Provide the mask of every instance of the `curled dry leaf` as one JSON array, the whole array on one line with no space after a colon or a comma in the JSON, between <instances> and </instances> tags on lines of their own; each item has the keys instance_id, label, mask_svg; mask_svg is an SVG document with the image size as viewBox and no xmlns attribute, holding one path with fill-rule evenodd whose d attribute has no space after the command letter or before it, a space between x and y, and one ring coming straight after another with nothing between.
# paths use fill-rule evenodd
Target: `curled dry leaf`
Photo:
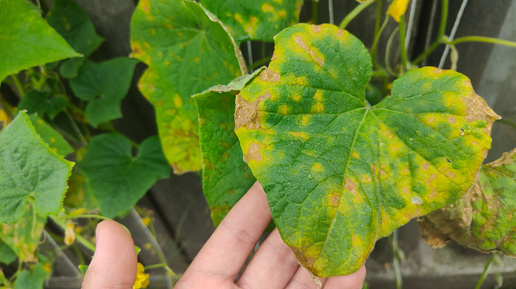
<instances>
[{"instance_id":1,"label":"curled dry leaf","mask_svg":"<svg viewBox=\"0 0 516 289\"><path fill-rule=\"evenodd\" d=\"M450 240L454 240L464 246L484 252L499 250L508 255L516 256L516 148L495 161L483 166L473 187L460 201L431 213L421 218L419 223L422 237L432 247L442 247Z\"/></svg>"}]
</instances>

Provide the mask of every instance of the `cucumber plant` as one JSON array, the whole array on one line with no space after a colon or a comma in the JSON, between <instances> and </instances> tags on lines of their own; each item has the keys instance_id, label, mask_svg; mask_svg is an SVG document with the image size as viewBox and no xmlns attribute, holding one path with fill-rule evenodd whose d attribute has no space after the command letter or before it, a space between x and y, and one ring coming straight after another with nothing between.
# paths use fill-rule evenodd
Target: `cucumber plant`
<instances>
[{"instance_id":1,"label":"cucumber plant","mask_svg":"<svg viewBox=\"0 0 516 289\"><path fill-rule=\"evenodd\" d=\"M0 286L20 287L29 282L39 289L50 273L51 258L37 249L48 219L64 228L79 218L112 218L126 214L157 180L168 177L171 168L176 174L202 170L203 188L216 226L257 179L266 191L274 222L286 244L290 246L301 264L318 277L351 274L364 263L376 241L416 217L425 216L422 224L426 239L438 246L450 239L483 251L500 250L509 255L515 255L512 193L515 182L514 151L495 163L481 166L491 145L490 133L493 122L499 118L474 91L468 78L459 72L417 65L439 44L453 45L467 40L490 42L514 46L513 42L487 38L448 39L444 34L447 0L442 0L443 10L440 32L431 48L412 60L405 49L405 12L409 1L392 0L386 15L378 14L373 44L369 51L361 41L343 28L366 7L379 0L360 3L340 24L298 24L303 0L219 1L139 0L131 22L131 58L119 58L97 63L87 59L103 41L82 9L71 0L56 0L43 19L39 8L24 0L0 0L0 77L20 99L14 102L2 97L1 115L4 128L0 133L0 252L0 262L10 264L17 258L19 271L11 276L0 275ZM112 121L121 116L120 101L126 95L137 59L148 66L137 86L155 109L159 135L137 144L113 129ZM377 45L387 22L397 21L400 31L401 62L396 67L382 66L377 60ZM246 64L239 47L250 41L274 42L274 54L256 62L269 64L264 68ZM76 241L93 250L93 243L76 233Z\"/></svg>"}]
</instances>

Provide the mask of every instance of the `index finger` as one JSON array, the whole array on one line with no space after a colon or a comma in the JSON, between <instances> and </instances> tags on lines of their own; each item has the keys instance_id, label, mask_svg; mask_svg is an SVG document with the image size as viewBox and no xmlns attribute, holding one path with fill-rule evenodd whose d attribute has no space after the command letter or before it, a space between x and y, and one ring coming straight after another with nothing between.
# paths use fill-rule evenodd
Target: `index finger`
<instances>
[{"instance_id":1,"label":"index finger","mask_svg":"<svg viewBox=\"0 0 516 289\"><path fill-rule=\"evenodd\" d=\"M246 194L231 210L215 231L196 257L183 276L180 281L184 282L188 281L193 282L199 281L204 277L215 278L219 281L228 281L233 282L267 226L270 222L272 218L265 193L257 181Z\"/></svg>"}]
</instances>

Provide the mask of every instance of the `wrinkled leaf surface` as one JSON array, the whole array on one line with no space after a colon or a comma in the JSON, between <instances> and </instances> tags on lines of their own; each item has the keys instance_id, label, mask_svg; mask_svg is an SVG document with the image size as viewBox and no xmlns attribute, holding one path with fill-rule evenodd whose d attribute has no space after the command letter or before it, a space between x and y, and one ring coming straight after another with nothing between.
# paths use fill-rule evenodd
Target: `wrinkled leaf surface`
<instances>
[{"instance_id":1,"label":"wrinkled leaf surface","mask_svg":"<svg viewBox=\"0 0 516 289\"><path fill-rule=\"evenodd\" d=\"M8 75L14 74L24 69L71 57L81 56L72 49L68 43L53 29L47 23L40 15L40 13L34 5L28 1L24 0L11 0L9 1L0 1L0 82L4 80Z\"/></svg>"},{"instance_id":2,"label":"wrinkled leaf surface","mask_svg":"<svg viewBox=\"0 0 516 289\"><path fill-rule=\"evenodd\" d=\"M211 210L211 216L216 227L236 203L249 189L256 180L253 176L247 164L243 159L243 154L234 131L235 125L234 115L235 109L235 97L245 85L262 70L258 70L255 74L243 76L226 85L215 86L204 92L193 96L198 106L200 129L200 141L203 160L203 191Z\"/></svg>"},{"instance_id":3,"label":"wrinkled leaf surface","mask_svg":"<svg viewBox=\"0 0 516 289\"><path fill-rule=\"evenodd\" d=\"M255 40L272 41L274 36L282 30L299 22L299 14L304 0L256 0L252 1L244 0L228 0L224 1L212 0L201 0L201 4L216 15L228 28L232 36L238 39L249 38Z\"/></svg>"},{"instance_id":4,"label":"wrinkled leaf surface","mask_svg":"<svg viewBox=\"0 0 516 289\"><path fill-rule=\"evenodd\" d=\"M146 63L149 67L140 80L139 85L140 90L155 107L159 133L165 155L176 173L201 170L201 159L198 129L198 116L194 101L191 96L218 84L227 83L242 74L237 56L240 52L222 25L209 17L200 5L192 1L174 0L165 2L154 0L145 0L140 2L133 16L131 42L133 51L132 56Z\"/></svg>"},{"instance_id":5,"label":"wrinkled leaf surface","mask_svg":"<svg viewBox=\"0 0 516 289\"><path fill-rule=\"evenodd\" d=\"M497 250L501 250L507 255L516 256L516 149L504 154L500 159L483 166L475 184L469 192L459 201L455 203L424 216L420 221L421 235L424 240L434 247L440 247L450 240L454 240L463 246L486 252Z\"/></svg>"},{"instance_id":6,"label":"wrinkled leaf surface","mask_svg":"<svg viewBox=\"0 0 516 289\"><path fill-rule=\"evenodd\" d=\"M127 138L119 134L112 133L97 136L93 138L83 159L78 164L79 168L84 171L89 181L94 196L97 201L103 215L107 217L113 218L129 210L146 192L156 181L170 176L170 167L164 157L157 137L152 137L144 141L139 148L135 158L131 152L131 143Z\"/></svg>"},{"instance_id":7,"label":"wrinkled leaf surface","mask_svg":"<svg viewBox=\"0 0 516 289\"><path fill-rule=\"evenodd\" d=\"M242 90L236 101L236 132L241 144L244 156L255 176L266 191L274 220L284 241L292 248L300 263L317 276L345 275L358 270L372 249L375 241L417 216L423 215L456 201L472 186L477 171L486 155L491 143L490 132L492 122L498 117L473 90L469 81L463 74L427 67L409 72L394 82L391 95L375 106L370 106L365 99L364 91L372 73L371 59L363 44L356 38L332 25L311 26L304 23L290 27L275 37L275 54L269 67Z\"/></svg>"},{"instance_id":8,"label":"wrinkled leaf surface","mask_svg":"<svg viewBox=\"0 0 516 289\"><path fill-rule=\"evenodd\" d=\"M9 126L5 127L0 134L0 223L14 223L24 216L29 199L34 202L36 212L43 216L59 211L67 186L67 180L72 168L73 163L65 160L54 152L38 135L25 112L21 111Z\"/></svg>"}]
</instances>

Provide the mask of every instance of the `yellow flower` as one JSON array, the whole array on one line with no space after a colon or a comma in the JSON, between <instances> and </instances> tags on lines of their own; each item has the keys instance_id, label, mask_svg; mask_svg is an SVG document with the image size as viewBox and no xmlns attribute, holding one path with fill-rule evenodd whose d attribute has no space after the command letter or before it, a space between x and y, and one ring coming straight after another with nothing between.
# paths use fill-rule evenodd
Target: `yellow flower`
<instances>
[{"instance_id":1,"label":"yellow flower","mask_svg":"<svg viewBox=\"0 0 516 289\"><path fill-rule=\"evenodd\" d=\"M149 279L148 281L149 274L144 273L144 266L140 263L138 261L137 268L137 274L135 282L133 286L133 289L147 288L147 287L149 284Z\"/></svg>"},{"instance_id":2,"label":"yellow flower","mask_svg":"<svg viewBox=\"0 0 516 289\"><path fill-rule=\"evenodd\" d=\"M388 15L392 16L395 21L399 22L401 18L401 16L405 14L408 4L408 0L394 0L391 4L388 9L387 14Z\"/></svg>"},{"instance_id":3,"label":"yellow flower","mask_svg":"<svg viewBox=\"0 0 516 289\"><path fill-rule=\"evenodd\" d=\"M75 239L74 224L73 222L69 221L68 222L65 231L65 237L64 241L66 245L70 245L74 243Z\"/></svg>"}]
</instances>

